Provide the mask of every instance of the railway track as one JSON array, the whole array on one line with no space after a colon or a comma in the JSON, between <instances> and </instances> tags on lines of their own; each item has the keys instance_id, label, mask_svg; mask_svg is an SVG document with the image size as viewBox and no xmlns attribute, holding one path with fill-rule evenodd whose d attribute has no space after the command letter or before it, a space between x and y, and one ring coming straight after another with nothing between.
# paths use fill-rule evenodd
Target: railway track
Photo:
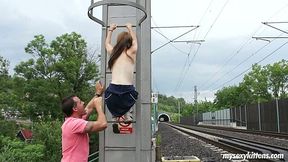
<instances>
[{"instance_id":1,"label":"railway track","mask_svg":"<svg viewBox=\"0 0 288 162\"><path fill-rule=\"evenodd\" d=\"M286 148L281 147L257 142L246 139L244 139L237 137L233 137L222 134L210 132L203 130L198 129L194 129L190 127L185 127L178 125L174 125L170 124L168 125L182 132L191 136L193 136L206 142L223 149L234 154L240 155L245 155L249 154L252 155L248 158L254 158L252 157L256 155L266 156L261 160L270 161L288 161L288 149ZM268 157L272 155L277 155L275 154L282 155L284 156L279 159L274 159Z\"/></svg>"},{"instance_id":2,"label":"railway track","mask_svg":"<svg viewBox=\"0 0 288 162\"><path fill-rule=\"evenodd\" d=\"M281 139L288 139L288 134L286 133L280 133L264 131L250 130L239 129L224 127L214 126L203 125L199 126L196 127L200 127L214 129L223 130L237 132L252 134L264 136L271 137L273 137Z\"/></svg>"}]
</instances>

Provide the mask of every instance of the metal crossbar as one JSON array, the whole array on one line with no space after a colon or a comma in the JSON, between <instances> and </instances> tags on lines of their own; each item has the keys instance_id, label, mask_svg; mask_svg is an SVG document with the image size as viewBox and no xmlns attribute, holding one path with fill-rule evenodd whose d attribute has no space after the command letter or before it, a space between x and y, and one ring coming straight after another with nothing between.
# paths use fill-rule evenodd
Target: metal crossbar
<instances>
[{"instance_id":1,"label":"metal crossbar","mask_svg":"<svg viewBox=\"0 0 288 162\"><path fill-rule=\"evenodd\" d=\"M94 21L95 21L103 26L101 27L105 27L107 26L103 21L99 19L94 16L93 15L93 10L94 8L102 5L113 6L129 6L134 7L140 10L144 13L143 17L139 20L138 25L142 25L140 24L147 18L147 14L145 8L142 6L134 2L126 1L126 2L115 0L110 0L94 2L94 0L91 0L91 4L88 9L88 17Z\"/></svg>"},{"instance_id":2,"label":"metal crossbar","mask_svg":"<svg viewBox=\"0 0 288 162\"><path fill-rule=\"evenodd\" d=\"M89 155L88 158L90 158L94 156L97 156L95 158L88 161L88 162L92 162L98 160L99 159L99 151L95 152ZM98 153L98 156L95 155L97 155Z\"/></svg>"}]
</instances>

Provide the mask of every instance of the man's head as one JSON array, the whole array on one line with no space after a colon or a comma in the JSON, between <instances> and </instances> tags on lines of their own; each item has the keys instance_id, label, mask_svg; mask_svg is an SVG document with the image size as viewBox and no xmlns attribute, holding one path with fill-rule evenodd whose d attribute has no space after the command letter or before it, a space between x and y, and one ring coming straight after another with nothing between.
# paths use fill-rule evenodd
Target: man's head
<instances>
[{"instance_id":1,"label":"man's head","mask_svg":"<svg viewBox=\"0 0 288 162\"><path fill-rule=\"evenodd\" d=\"M85 107L84 102L79 99L80 98L74 95L70 95L72 96L65 97L62 101L62 110L64 114L65 114L67 118L68 117L72 116L74 114L77 116L81 117L81 116L86 114L85 109Z\"/></svg>"}]
</instances>

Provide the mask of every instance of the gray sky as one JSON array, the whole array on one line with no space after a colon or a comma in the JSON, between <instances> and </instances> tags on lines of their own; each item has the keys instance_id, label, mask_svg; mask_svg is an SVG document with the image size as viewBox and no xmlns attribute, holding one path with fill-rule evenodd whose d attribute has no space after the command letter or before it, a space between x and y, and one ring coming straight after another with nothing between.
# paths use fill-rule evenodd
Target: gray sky
<instances>
[{"instance_id":1,"label":"gray sky","mask_svg":"<svg viewBox=\"0 0 288 162\"><path fill-rule=\"evenodd\" d=\"M185 98L189 102L193 100L194 88L196 85L199 93L198 99L202 100L205 98L209 100L213 99L213 92L223 86L236 85L241 81L245 71L253 64L261 60L268 55L271 55L259 63L262 65L273 63L282 59L288 59L288 45L284 45L283 47L276 51L275 50L288 41L288 39L277 39L269 43L265 41L252 39L252 36L288 36L284 33L262 24L260 22L287 22L288 4L287 0L168 0L152 0L152 26L173 26L200 25L200 27L176 40L206 40L200 44L172 43L152 53L152 65L153 91L157 91L163 94L172 95ZM46 38L49 41L60 35L74 31L82 35L88 43L89 48L94 49L100 49L100 26L88 18L87 13L87 9L90 5L90 1L76 0L28 0L24 1L16 0L11 1L5 0L0 0L0 55L9 60L11 70L17 64L28 59L30 56L24 52L24 48L32 40L34 35L43 34ZM152 39L152 51L169 40L159 34L159 32L170 40L191 29L192 28L176 28L172 29L160 29L157 33L155 28L151 30ZM283 30L288 31L288 23L272 25Z\"/></svg>"}]
</instances>

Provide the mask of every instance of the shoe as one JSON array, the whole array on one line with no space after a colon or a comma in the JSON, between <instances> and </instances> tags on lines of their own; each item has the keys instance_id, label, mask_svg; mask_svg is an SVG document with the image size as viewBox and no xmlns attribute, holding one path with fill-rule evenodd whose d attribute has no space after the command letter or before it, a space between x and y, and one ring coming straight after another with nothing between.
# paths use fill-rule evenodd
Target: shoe
<instances>
[{"instance_id":1,"label":"shoe","mask_svg":"<svg viewBox=\"0 0 288 162\"><path fill-rule=\"evenodd\" d=\"M133 116L132 112L134 111L128 111L125 115L125 122L132 122L133 120Z\"/></svg>"}]
</instances>

